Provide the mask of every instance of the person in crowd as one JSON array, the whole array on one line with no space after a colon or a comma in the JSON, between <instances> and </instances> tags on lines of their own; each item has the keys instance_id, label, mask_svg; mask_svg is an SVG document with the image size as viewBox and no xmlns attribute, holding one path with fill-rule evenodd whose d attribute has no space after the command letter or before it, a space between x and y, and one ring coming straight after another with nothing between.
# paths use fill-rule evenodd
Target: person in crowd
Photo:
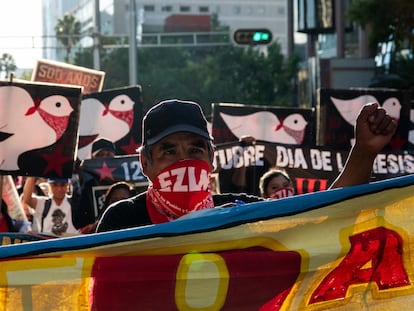
<instances>
[{"instance_id":1,"label":"person in crowd","mask_svg":"<svg viewBox=\"0 0 414 311\"><path fill-rule=\"evenodd\" d=\"M111 181L106 180L102 182L96 180L93 175L92 175L87 172L85 174L84 166L85 162L81 160L72 177L71 182L73 189L73 193L74 217L75 225L79 228L87 227L94 222L96 217L95 212L96 201L103 202L99 199L95 198L96 193L93 188L103 185L107 186L114 181ZM93 142L91 150L91 159L85 160L88 161L95 159L103 159L114 158L116 155L116 148L113 142L106 138L100 138Z\"/></svg>"},{"instance_id":2,"label":"person in crowd","mask_svg":"<svg viewBox=\"0 0 414 311\"><path fill-rule=\"evenodd\" d=\"M35 177L28 177L25 182L22 198L22 203L26 204L34 210L32 228L34 232L39 232L61 236L77 234L79 233L73 224L72 217L72 206L70 198L68 194L69 179L65 178L52 178L47 180L50 188L50 196L38 196L34 194L36 179Z\"/></svg>"},{"instance_id":3,"label":"person in crowd","mask_svg":"<svg viewBox=\"0 0 414 311\"><path fill-rule=\"evenodd\" d=\"M91 152L91 158L111 158L115 157L116 153L116 149L114 143L111 141L105 138L101 138L93 142Z\"/></svg>"},{"instance_id":4,"label":"person in crowd","mask_svg":"<svg viewBox=\"0 0 414 311\"><path fill-rule=\"evenodd\" d=\"M121 181L113 184L108 188L105 194L105 200L102 209L94 223L88 225L80 229L80 232L83 234L95 233L99 218L112 203L117 202L124 199L130 198L136 194L135 188L129 183L125 181Z\"/></svg>"},{"instance_id":5,"label":"person in crowd","mask_svg":"<svg viewBox=\"0 0 414 311\"><path fill-rule=\"evenodd\" d=\"M260 194L263 198L268 199L278 199L293 196L295 192L293 183L290 177L286 171L282 169L276 168L271 168L264 174L260 177L259 184Z\"/></svg>"},{"instance_id":6,"label":"person in crowd","mask_svg":"<svg viewBox=\"0 0 414 311\"><path fill-rule=\"evenodd\" d=\"M143 173L150 181L147 191L129 199L123 200L110 206L102 216L98 224L97 232L116 230L171 221L194 211L241 202L246 203L265 200L260 197L243 194L220 194L212 196L209 190L209 177L213 167L213 140L207 129L207 122L201 108L197 103L173 99L160 102L149 110L143 118L142 127L142 145L139 151L139 158ZM356 128L356 142L351 151L345 166L339 177L331 187L338 187L349 186L369 182L374 157L390 140L396 129L396 125L393 121L378 104L365 105L358 116ZM368 159L360 159L365 152L369 154Z\"/></svg>"}]
</instances>

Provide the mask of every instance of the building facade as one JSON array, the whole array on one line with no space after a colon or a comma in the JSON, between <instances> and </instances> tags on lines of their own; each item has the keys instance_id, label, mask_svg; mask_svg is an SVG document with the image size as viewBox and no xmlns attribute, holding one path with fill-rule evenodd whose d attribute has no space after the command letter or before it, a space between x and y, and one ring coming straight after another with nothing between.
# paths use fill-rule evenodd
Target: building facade
<instances>
[{"instance_id":1,"label":"building facade","mask_svg":"<svg viewBox=\"0 0 414 311\"><path fill-rule=\"evenodd\" d=\"M273 40L277 40L282 45L282 52L286 54L288 50L288 23L287 4L289 0L208 0L106 0L43 0L43 6L45 45L44 57L50 59L63 60L63 53L53 47L60 46L54 37L56 21L66 13L74 14L81 25L81 31L83 35L80 46L85 47L93 45L92 34L97 31L102 35L128 36L130 32L131 18L135 18L138 33L159 33L185 31L207 31L203 28L191 27L191 17L201 26L201 20L207 16L228 29L230 36L236 29L245 28L267 28L273 33ZM94 14L98 8L100 14Z\"/></svg>"}]
</instances>

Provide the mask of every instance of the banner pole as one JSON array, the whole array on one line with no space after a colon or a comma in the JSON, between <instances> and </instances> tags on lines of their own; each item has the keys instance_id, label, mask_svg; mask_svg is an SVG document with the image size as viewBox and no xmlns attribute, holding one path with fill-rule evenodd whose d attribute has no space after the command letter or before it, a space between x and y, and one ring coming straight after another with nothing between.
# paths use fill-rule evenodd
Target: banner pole
<instances>
[{"instance_id":1,"label":"banner pole","mask_svg":"<svg viewBox=\"0 0 414 311\"><path fill-rule=\"evenodd\" d=\"M3 200L3 175L0 175L0 198L2 202ZM2 203L1 201L0 203Z\"/></svg>"}]
</instances>

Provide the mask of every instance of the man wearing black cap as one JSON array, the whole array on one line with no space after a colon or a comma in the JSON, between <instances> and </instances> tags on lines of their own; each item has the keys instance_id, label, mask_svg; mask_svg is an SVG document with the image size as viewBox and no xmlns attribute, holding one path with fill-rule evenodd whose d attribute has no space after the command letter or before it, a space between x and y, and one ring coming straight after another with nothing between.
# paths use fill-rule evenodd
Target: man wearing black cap
<instances>
[{"instance_id":1,"label":"man wearing black cap","mask_svg":"<svg viewBox=\"0 0 414 311\"><path fill-rule=\"evenodd\" d=\"M92 147L92 151L91 157L94 158L102 158L115 157L116 153L115 146L113 142L105 138L101 138L93 142Z\"/></svg>"},{"instance_id":2,"label":"man wearing black cap","mask_svg":"<svg viewBox=\"0 0 414 311\"><path fill-rule=\"evenodd\" d=\"M193 102L176 100L166 100L151 108L143 119L142 140L142 145L140 149L140 163L144 174L151 182L147 191L133 198L119 202L111 207L101 218L97 231L106 231L172 221L190 212L229 203L233 203L237 200L247 202L259 201L260 198L243 194L216 195L212 196L209 189L210 173L213 168L212 163L214 154L212 141L213 139L207 129L207 122L199 105Z\"/></svg>"},{"instance_id":3,"label":"man wearing black cap","mask_svg":"<svg viewBox=\"0 0 414 311\"><path fill-rule=\"evenodd\" d=\"M140 163L144 174L151 181L147 191L129 199L118 202L110 206L99 221L97 232L108 231L166 222L174 220L193 211L224 205L233 204L240 201L247 203L262 200L261 198L244 194L225 194L211 195L209 187L209 177L213 167L213 149L212 138L207 129L207 122L199 105L193 102L174 100L168 100L160 103L150 109L144 117L142 125L142 145L140 149ZM349 186L368 182L375 155L389 142L396 128L395 124L382 108L376 105L364 107L359 116L356 131L357 142L351 152L343 172L335 182L335 187ZM358 166L358 173L348 173Z\"/></svg>"}]
</instances>

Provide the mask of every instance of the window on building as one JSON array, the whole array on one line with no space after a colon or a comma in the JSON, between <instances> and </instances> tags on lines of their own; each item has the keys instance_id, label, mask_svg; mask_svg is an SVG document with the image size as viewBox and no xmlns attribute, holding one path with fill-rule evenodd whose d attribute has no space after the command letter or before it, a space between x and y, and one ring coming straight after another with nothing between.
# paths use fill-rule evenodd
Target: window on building
<instances>
[{"instance_id":1,"label":"window on building","mask_svg":"<svg viewBox=\"0 0 414 311\"><path fill-rule=\"evenodd\" d=\"M241 7L239 6L234 6L233 9L233 13L237 15L239 15L241 12Z\"/></svg>"},{"instance_id":2,"label":"window on building","mask_svg":"<svg viewBox=\"0 0 414 311\"><path fill-rule=\"evenodd\" d=\"M155 6L153 5L144 5L144 11L147 12L154 12L155 10Z\"/></svg>"},{"instance_id":3,"label":"window on building","mask_svg":"<svg viewBox=\"0 0 414 311\"><path fill-rule=\"evenodd\" d=\"M280 16L285 16L286 14L285 7L279 6L277 9L277 14Z\"/></svg>"},{"instance_id":4,"label":"window on building","mask_svg":"<svg viewBox=\"0 0 414 311\"><path fill-rule=\"evenodd\" d=\"M180 12L190 12L191 11L191 7L189 6L180 6Z\"/></svg>"},{"instance_id":5,"label":"window on building","mask_svg":"<svg viewBox=\"0 0 414 311\"><path fill-rule=\"evenodd\" d=\"M207 6L200 6L199 8L199 12L202 13L208 13L209 11L209 7Z\"/></svg>"},{"instance_id":6,"label":"window on building","mask_svg":"<svg viewBox=\"0 0 414 311\"><path fill-rule=\"evenodd\" d=\"M164 6L163 6L161 10L163 11L161 12L171 12L173 8L172 7L171 5L166 5Z\"/></svg>"}]
</instances>

